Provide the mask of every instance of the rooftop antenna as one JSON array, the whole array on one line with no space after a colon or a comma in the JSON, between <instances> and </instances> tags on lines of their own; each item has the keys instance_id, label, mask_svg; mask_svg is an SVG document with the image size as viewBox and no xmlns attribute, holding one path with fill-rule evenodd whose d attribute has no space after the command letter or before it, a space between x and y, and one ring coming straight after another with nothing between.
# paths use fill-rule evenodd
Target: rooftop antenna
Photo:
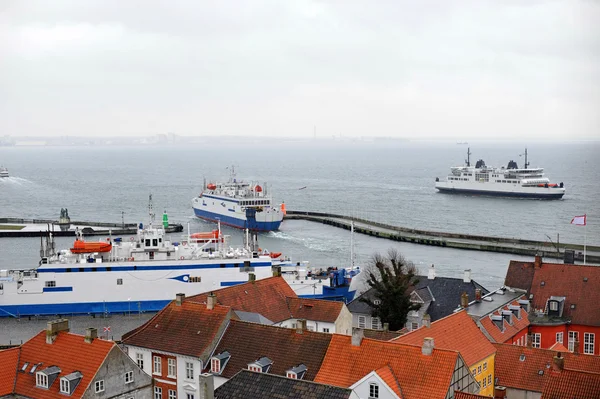
<instances>
[{"instance_id":1,"label":"rooftop antenna","mask_svg":"<svg viewBox=\"0 0 600 399\"><path fill-rule=\"evenodd\" d=\"M155 215L153 211L153 203L152 194L149 194L149 202L148 207L150 220L150 224L151 226L155 219Z\"/></svg>"},{"instance_id":2,"label":"rooftop antenna","mask_svg":"<svg viewBox=\"0 0 600 399\"><path fill-rule=\"evenodd\" d=\"M468 147L466 163L467 168L468 167L470 167L470 157L471 153L470 151L470 147Z\"/></svg>"}]
</instances>

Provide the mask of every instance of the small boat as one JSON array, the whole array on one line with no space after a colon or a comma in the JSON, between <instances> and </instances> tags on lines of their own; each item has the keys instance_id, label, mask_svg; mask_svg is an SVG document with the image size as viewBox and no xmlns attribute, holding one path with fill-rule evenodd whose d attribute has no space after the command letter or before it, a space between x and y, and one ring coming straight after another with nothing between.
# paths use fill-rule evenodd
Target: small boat
<instances>
[{"instance_id":1,"label":"small boat","mask_svg":"<svg viewBox=\"0 0 600 399\"><path fill-rule=\"evenodd\" d=\"M87 242L82 239L78 237L75 241L73 246L70 250L72 254L101 253L110 252L112 248L112 244L109 242L101 242L103 241L95 242Z\"/></svg>"},{"instance_id":2,"label":"small boat","mask_svg":"<svg viewBox=\"0 0 600 399\"><path fill-rule=\"evenodd\" d=\"M0 178L8 178L9 176L9 175L8 171L6 167L0 166Z\"/></svg>"}]
</instances>

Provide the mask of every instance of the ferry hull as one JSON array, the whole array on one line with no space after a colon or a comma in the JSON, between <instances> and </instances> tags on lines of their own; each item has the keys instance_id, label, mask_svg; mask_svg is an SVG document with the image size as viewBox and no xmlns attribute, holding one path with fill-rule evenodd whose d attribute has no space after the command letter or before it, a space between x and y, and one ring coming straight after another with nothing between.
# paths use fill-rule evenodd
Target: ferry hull
<instances>
[{"instance_id":1,"label":"ferry hull","mask_svg":"<svg viewBox=\"0 0 600 399\"><path fill-rule=\"evenodd\" d=\"M219 221L223 224L233 227L243 229L249 228L248 229L256 231L271 231L279 229L281 222L277 217L272 220L259 221L261 220L253 220L247 221L244 217L244 219L239 218L208 211L206 210L200 209L193 207L195 216L204 220L210 221L215 223Z\"/></svg>"},{"instance_id":2,"label":"ferry hull","mask_svg":"<svg viewBox=\"0 0 600 399\"><path fill-rule=\"evenodd\" d=\"M436 189L442 193L455 194L461 194L485 196L505 197L539 199L561 199L564 195L564 191L558 192L528 192L506 191L482 190L478 190L466 188L444 187L436 186ZM555 189L547 189L550 190L557 190Z\"/></svg>"}]
</instances>

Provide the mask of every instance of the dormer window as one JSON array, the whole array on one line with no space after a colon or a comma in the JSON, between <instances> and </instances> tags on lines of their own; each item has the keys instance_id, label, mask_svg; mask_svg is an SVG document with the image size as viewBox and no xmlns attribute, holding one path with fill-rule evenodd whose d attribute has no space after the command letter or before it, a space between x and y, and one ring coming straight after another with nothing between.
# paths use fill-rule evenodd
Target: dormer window
<instances>
[{"instance_id":1,"label":"dormer window","mask_svg":"<svg viewBox=\"0 0 600 399\"><path fill-rule=\"evenodd\" d=\"M36 373L36 386L39 387L48 389L48 376L41 372L37 372L39 373Z\"/></svg>"},{"instance_id":2,"label":"dormer window","mask_svg":"<svg viewBox=\"0 0 600 399\"><path fill-rule=\"evenodd\" d=\"M554 301L550 301L549 304L550 305L549 307L551 311L558 311L558 302Z\"/></svg>"},{"instance_id":3,"label":"dormer window","mask_svg":"<svg viewBox=\"0 0 600 399\"><path fill-rule=\"evenodd\" d=\"M552 296L548 299L547 304L547 312L548 316L561 317L562 317L562 313L564 302L566 298L564 297Z\"/></svg>"},{"instance_id":4,"label":"dormer window","mask_svg":"<svg viewBox=\"0 0 600 399\"><path fill-rule=\"evenodd\" d=\"M57 378L61 371L57 366L52 366L42 370L38 371L36 374L36 386L42 388L48 389L53 383L56 378Z\"/></svg>"},{"instance_id":5,"label":"dormer window","mask_svg":"<svg viewBox=\"0 0 600 399\"><path fill-rule=\"evenodd\" d=\"M215 374L220 374L225 367L227 363L231 356L229 352L225 351L211 358L211 372Z\"/></svg>"},{"instance_id":6,"label":"dormer window","mask_svg":"<svg viewBox=\"0 0 600 399\"><path fill-rule=\"evenodd\" d=\"M72 373L65 376L60 379L60 393L71 395L75 390L82 378L82 374L78 371Z\"/></svg>"},{"instance_id":7,"label":"dormer window","mask_svg":"<svg viewBox=\"0 0 600 399\"><path fill-rule=\"evenodd\" d=\"M61 393L70 394L70 388L69 383L65 378L61 378L60 383L60 391Z\"/></svg>"},{"instance_id":8,"label":"dormer window","mask_svg":"<svg viewBox=\"0 0 600 399\"><path fill-rule=\"evenodd\" d=\"M296 379L302 379L304 376L306 372L307 368L304 364L301 364L291 369L286 371L286 376L287 378Z\"/></svg>"},{"instance_id":9,"label":"dormer window","mask_svg":"<svg viewBox=\"0 0 600 399\"><path fill-rule=\"evenodd\" d=\"M248 370L258 372L267 373L273 363L274 362L270 359L266 357L261 357L261 358L256 361L256 362L248 364Z\"/></svg>"},{"instance_id":10,"label":"dormer window","mask_svg":"<svg viewBox=\"0 0 600 399\"><path fill-rule=\"evenodd\" d=\"M521 319L521 306L509 305L509 309L517 319Z\"/></svg>"}]
</instances>

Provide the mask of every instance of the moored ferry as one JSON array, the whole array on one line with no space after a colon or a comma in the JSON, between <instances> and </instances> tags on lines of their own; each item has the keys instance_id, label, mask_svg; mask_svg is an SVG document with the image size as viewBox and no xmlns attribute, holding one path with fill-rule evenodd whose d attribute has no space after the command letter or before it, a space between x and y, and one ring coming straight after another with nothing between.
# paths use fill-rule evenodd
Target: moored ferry
<instances>
[{"instance_id":1,"label":"moored ferry","mask_svg":"<svg viewBox=\"0 0 600 399\"><path fill-rule=\"evenodd\" d=\"M243 248L228 247L228 236L223 236L219 229L209 233L189 234L180 241L171 241L165 234L164 226L155 226L151 223L146 226L140 224L136 235L129 239L109 238L105 241L87 242L79 232L71 249L64 249L56 252L52 234L48 234L40 249L41 259L38 267L26 270L0 270L0 317L16 317L33 315L100 314L131 312L158 311L173 299L177 293L192 295L256 279L263 279L272 275L272 261L270 256L264 256L252 250L249 243Z\"/></svg>"},{"instance_id":2,"label":"moored ferry","mask_svg":"<svg viewBox=\"0 0 600 399\"><path fill-rule=\"evenodd\" d=\"M285 213L285 205L276 206L266 187L254 182L237 181L234 166L230 170L231 175L229 181L225 183L214 183L204 184L203 190L197 197L192 200L192 205L195 215L202 219L214 222L218 221L229 226L256 231L271 231L278 230Z\"/></svg>"},{"instance_id":3,"label":"moored ferry","mask_svg":"<svg viewBox=\"0 0 600 399\"><path fill-rule=\"evenodd\" d=\"M470 157L470 149L468 149L466 162L465 166L451 167L451 174L447 176L446 181L441 181L437 177L435 187L439 192L477 195L515 197L542 199L561 199L565 193L564 183L553 183L543 174L544 168L530 168L527 159L527 149L525 149L525 161L524 168L519 168L517 163L511 160L506 167L499 168L487 166L483 160L477 160L475 167L471 166Z\"/></svg>"},{"instance_id":4,"label":"moored ferry","mask_svg":"<svg viewBox=\"0 0 600 399\"><path fill-rule=\"evenodd\" d=\"M0 166L0 178L7 178L9 177L9 173L7 168L2 166Z\"/></svg>"}]
</instances>

